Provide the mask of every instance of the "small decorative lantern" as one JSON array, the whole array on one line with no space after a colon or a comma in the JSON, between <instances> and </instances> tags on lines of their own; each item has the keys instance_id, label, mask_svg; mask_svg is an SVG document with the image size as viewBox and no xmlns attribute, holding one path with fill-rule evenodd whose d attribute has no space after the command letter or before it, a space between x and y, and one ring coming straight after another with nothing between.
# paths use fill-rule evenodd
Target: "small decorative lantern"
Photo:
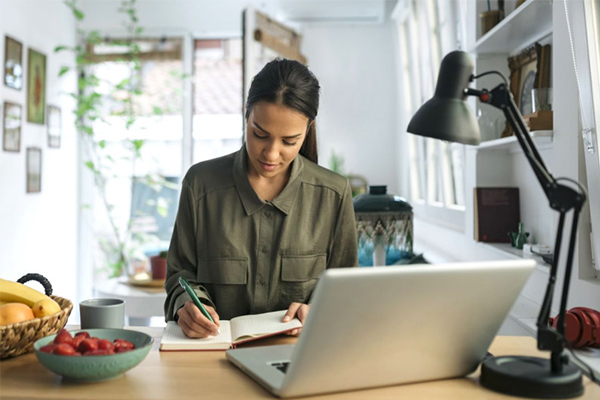
<instances>
[{"instance_id":1,"label":"small decorative lantern","mask_svg":"<svg viewBox=\"0 0 600 400\"><path fill-rule=\"evenodd\" d=\"M381 266L393 264L404 258L413 258L413 219L412 207L404 198L387 193L387 186L369 186L369 193L356 196L353 200L355 213L358 238L359 266Z\"/></svg>"}]
</instances>

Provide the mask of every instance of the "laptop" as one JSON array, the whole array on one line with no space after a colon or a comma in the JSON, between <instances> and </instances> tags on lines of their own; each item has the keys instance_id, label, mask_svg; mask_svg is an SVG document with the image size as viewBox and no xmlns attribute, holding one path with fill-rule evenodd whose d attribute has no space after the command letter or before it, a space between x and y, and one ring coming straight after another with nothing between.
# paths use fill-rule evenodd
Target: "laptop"
<instances>
[{"instance_id":1,"label":"laptop","mask_svg":"<svg viewBox=\"0 0 600 400\"><path fill-rule=\"evenodd\" d=\"M536 265L534 260L501 261L338 269L327 270L321 276L314 292L310 311L297 344L235 349L226 351L226 358L275 395L281 397L295 397L465 376L474 371L486 355L489 346Z\"/></svg>"}]
</instances>

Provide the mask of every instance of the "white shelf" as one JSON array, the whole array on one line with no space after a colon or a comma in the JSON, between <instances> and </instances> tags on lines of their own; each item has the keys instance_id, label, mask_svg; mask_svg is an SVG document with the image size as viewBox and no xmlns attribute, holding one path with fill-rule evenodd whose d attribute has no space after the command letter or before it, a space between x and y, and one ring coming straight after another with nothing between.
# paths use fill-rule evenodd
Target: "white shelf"
<instances>
[{"instance_id":1,"label":"white shelf","mask_svg":"<svg viewBox=\"0 0 600 400\"><path fill-rule=\"evenodd\" d=\"M479 242L480 245L484 246L489 249L510 259L531 259L537 262L536 269L547 274L549 273L550 265L545 263L541 256L533 254L526 254L521 250L514 248L508 243L487 243Z\"/></svg>"},{"instance_id":2,"label":"white shelf","mask_svg":"<svg viewBox=\"0 0 600 400\"><path fill-rule=\"evenodd\" d=\"M476 150L499 151L517 151L521 150L520 144L519 144L515 135L508 137L482 142L476 148ZM530 134L537 149L541 149L551 147L553 140L553 130L541 130L539 131L532 131Z\"/></svg>"},{"instance_id":3,"label":"white shelf","mask_svg":"<svg viewBox=\"0 0 600 400\"><path fill-rule=\"evenodd\" d=\"M480 54L501 53L511 53L528 45L530 45L552 33L552 0L527 0L477 41L471 52Z\"/></svg>"}]
</instances>

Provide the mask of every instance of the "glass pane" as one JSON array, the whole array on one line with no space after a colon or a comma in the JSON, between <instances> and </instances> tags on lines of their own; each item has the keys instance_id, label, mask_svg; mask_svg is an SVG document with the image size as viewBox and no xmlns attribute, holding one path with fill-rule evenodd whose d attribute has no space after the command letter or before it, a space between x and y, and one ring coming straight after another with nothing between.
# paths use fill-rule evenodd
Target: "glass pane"
<instances>
[{"instance_id":1,"label":"glass pane","mask_svg":"<svg viewBox=\"0 0 600 400\"><path fill-rule=\"evenodd\" d=\"M422 171L424 171L424 165L420 161L418 155L418 137L409 133L408 137L409 153L410 160L409 165L410 180L411 200L424 201L425 196L421 179Z\"/></svg>"},{"instance_id":2,"label":"glass pane","mask_svg":"<svg viewBox=\"0 0 600 400\"><path fill-rule=\"evenodd\" d=\"M448 142L439 141L441 161L440 166L440 180L442 184L443 193L445 205L456 205L456 198L454 182L453 175L453 171L451 155L449 148L450 146Z\"/></svg>"},{"instance_id":3,"label":"glass pane","mask_svg":"<svg viewBox=\"0 0 600 400\"><path fill-rule=\"evenodd\" d=\"M400 51L401 55L400 59L402 71L402 85L403 89L402 92L405 114L409 120L415 111L416 111L412 99L412 95L414 91L414 86L411 80L411 66L410 61L411 57L410 50L408 43L409 33L408 26L403 23L399 31L400 47Z\"/></svg>"},{"instance_id":4,"label":"glass pane","mask_svg":"<svg viewBox=\"0 0 600 400\"><path fill-rule=\"evenodd\" d=\"M242 39L213 39L211 40L196 40L194 50L193 105L193 163L225 155L236 151L241 147L243 134L242 97Z\"/></svg>"},{"instance_id":5,"label":"glass pane","mask_svg":"<svg viewBox=\"0 0 600 400\"><path fill-rule=\"evenodd\" d=\"M451 152L451 156L452 178L456 200L455 204L459 206L465 206L464 168L465 145L453 144L449 146L449 151Z\"/></svg>"},{"instance_id":6,"label":"glass pane","mask_svg":"<svg viewBox=\"0 0 600 400\"><path fill-rule=\"evenodd\" d=\"M439 17L437 8L434 0L429 0L427 4L427 20L429 28L431 44L430 43L431 59L431 63L433 75L433 81L435 82L437 78L437 74L439 69L439 65L441 61L441 43L440 45L442 28L439 23Z\"/></svg>"},{"instance_id":7,"label":"glass pane","mask_svg":"<svg viewBox=\"0 0 600 400\"><path fill-rule=\"evenodd\" d=\"M171 237L178 196L177 186L182 174L182 131L183 85L184 81L181 54L176 52L161 53L161 40L145 40L144 44L148 49L140 61L139 68L134 68L130 62L118 60L110 50L110 46L96 46L99 62L89 67L88 73L99 80L98 92L102 95L102 102L98 111L99 117L93 124L95 146L89 146L83 155L85 160L93 163L95 168L102 171L102 178L96 177L99 188L96 192L94 219L97 266L104 267L119 260L119 247L123 248L129 265L139 265L141 270L147 268L147 256L166 248ZM170 39L169 43L182 42L177 39Z\"/></svg>"},{"instance_id":8,"label":"glass pane","mask_svg":"<svg viewBox=\"0 0 600 400\"><path fill-rule=\"evenodd\" d=\"M407 123L418 107L431 98L434 92L441 61L444 55L458 46L458 32L462 27L454 21L461 5L450 2L431 0L411 1L410 13L399 26L400 66L402 72L403 108ZM464 206L464 180L463 176L464 146L416 136L409 134L407 142L409 158L411 199L423 201L431 205L446 207Z\"/></svg>"},{"instance_id":9,"label":"glass pane","mask_svg":"<svg viewBox=\"0 0 600 400\"><path fill-rule=\"evenodd\" d=\"M442 193L440 173L439 146L439 141L434 139L427 138L425 141L426 145L427 161L427 199L429 204L435 204L442 203Z\"/></svg>"}]
</instances>

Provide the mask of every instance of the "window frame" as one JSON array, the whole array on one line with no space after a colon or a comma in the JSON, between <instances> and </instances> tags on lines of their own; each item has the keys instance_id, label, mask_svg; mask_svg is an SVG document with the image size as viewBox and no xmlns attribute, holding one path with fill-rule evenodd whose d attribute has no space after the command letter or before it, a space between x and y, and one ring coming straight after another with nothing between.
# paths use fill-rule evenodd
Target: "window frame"
<instances>
[{"instance_id":1,"label":"window frame","mask_svg":"<svg viewBox=\"0 0 600 400\"><path fill-rule=\"evenodd\" d=\"M410 98L410 103L402 106L401 126L405 127L419 107L433 95L442 55L454 49L449 48L452 42L458 43L462 35L461 26L452 26L453 17L458 14L462 6L453 2L446 4L437 0L418 1L412 0L400 0L391 14L397 25L398 42L399 80L400 93L411 92L399 100L404 103L406 98ZM464 145L442 142L438 140L413 135L403 130L399 134L406 148L403 152L409 161L401 165L409 170L400 175L408 178L401 183L403 193L407 193L416 217L460 231L465 231L466 210L465 175L466 151ZM445 19L441 21L439 15L440 7L445 7ZM418 61L424 58L430 61L425 69ZM410 75L409 80L404 76L407 65ZM426 47L422 45L422 40L428 40ZM413 171L416 166L419 171Z\"/></svg>"}]
</instances>

